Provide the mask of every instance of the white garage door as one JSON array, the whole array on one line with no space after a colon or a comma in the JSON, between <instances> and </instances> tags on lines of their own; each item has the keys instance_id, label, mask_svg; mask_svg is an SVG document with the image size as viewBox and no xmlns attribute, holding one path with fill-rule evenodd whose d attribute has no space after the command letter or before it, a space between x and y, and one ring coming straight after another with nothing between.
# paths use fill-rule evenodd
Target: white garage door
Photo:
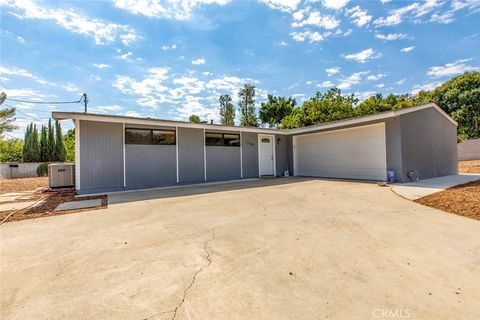
<instances>
[{"instance_id":1,"label":"white garage door","mask_svg":"<svg viewBox=\"0 0 480 320\"><path fill-rule=\"evenodd\" d=\"M294 174L300 176L343 178L373 180L386 180L386 154L385 123L376 124L346 129L335 130L327 132L294 136L293 140L294 150Z\"/></svg>"}]
</instances>

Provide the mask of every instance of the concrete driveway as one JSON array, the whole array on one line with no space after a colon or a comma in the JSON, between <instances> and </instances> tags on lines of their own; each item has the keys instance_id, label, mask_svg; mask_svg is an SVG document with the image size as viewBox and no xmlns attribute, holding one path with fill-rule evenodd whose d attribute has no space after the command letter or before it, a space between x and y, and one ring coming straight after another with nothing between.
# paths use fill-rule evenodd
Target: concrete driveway
<instances>
[{"instance_id":1,"label":"concrete driveway","mask_svg":"<svg viewBox=\"0 0 480 320\"><path fill-rule=\"evenodd\" d=\"M399 197L388 188L366 183L291 178L121 195L114 196L108 209L6 224L1 227L1 319L306 319L480 319L480 222L424 207Z\"/></svg>"}]
</instances>

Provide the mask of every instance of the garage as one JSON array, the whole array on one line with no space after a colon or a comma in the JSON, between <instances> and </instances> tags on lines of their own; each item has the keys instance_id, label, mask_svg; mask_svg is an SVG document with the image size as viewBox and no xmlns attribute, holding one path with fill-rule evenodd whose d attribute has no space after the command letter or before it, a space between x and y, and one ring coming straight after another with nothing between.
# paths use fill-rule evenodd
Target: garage
<instances>
[{"instance_id":1,"label":"garage","mask_svg":"<svg viewBox=\"0 0 480 320\"><path fill-rule=\"evenodd\" d=\"M386 159L386 151L385 122L375 124L356 127L302 135L297 135L293 137L294 175L299 176L323 177L372 180L385 180L387 168Z\"/></svg>"}]
</instances>

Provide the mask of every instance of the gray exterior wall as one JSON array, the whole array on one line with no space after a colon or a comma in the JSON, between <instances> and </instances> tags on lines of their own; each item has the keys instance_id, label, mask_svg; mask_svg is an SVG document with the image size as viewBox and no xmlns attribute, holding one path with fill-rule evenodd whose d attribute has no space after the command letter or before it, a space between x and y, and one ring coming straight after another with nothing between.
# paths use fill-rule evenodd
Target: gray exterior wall
<instances>
[{"instance_id":1,"label":"gray exterior wall","mask_svg":"<svg viewBox=\"0 0 480 320\"><path fill-rule=\"evenodd\" d=\"M239 179L241 178L240 155L240 147L211 146L206 146L206 163L207 181L221 181Z\"/></svg>"},{"instance_id":2,"label":"gray exterior wall","mask_svg":"<svg viewBox=\"0 0 480 320\"><path fill-rule=\"evenodd\" d=\"M458 174L457 144L456 139L457 129L455 125L433 108L429 108L400 116L401 133L403 173L402 180L407 181L407 173L413 170L418 172L419 179L425 179L442 176Z\"/></svg>"},{"instance_id":3,"label":"gray exterior wall","mask_svg":"<svg viewBox=\"0 0 480 320\"><path fill-rule=\"evenodd\" d=\"M123 125L118 123L114 123L87 121L82 120L80 123L80 189L83 193L88 192L100 192L103 190L118 190L123 189L124 179L123 156Z\"/></svg>"},{"instance_id":4,"label":"gray exterior wall","mask_svg":"<svg viewBox=\"0 0 480 320\"><path fill-rule=\"evenodd\" d=\"M126 172L126 187L129 189L137 189L176 185L176 145L145 145L125 144Z\"/></svg>"},{"instance_id":5,"label":"gray exterior wall","mask_svg":"<svg viewBox=\"0 0 480 320\"><path fill-rule=\"evenodd\" d=\"M462 142L457 145L458 155L458 160L460 161L471 160L480 160L480 139L470 139L472 140L467 140Z\"/></svg>"},{"instance_id":6,"label":"gray exterior wall","mask_svg":"<svg viewBox=\"0 0 480 320\"><path fill-rule=\"evenodd\" d=\"M258 178L259 174L258 161L258 133L252 133L242 132L242 148L243 178Z\"/></svg>"},{"instance_id":7,"label":"gray exterior wall","mask_svg":"<svg viewBox=\"0 0 480 320\"><path fill-rule=\"evenodd\" d=\"M283 176L285 170L288 170L288 156L289 150L288 141L288 137L284 135L275 135L275 147L276 169L276 175L279 176Z\"/></svg>"},{"instance_id":8,"label":"gray exterior wall","mask_svg":"<svg viewBox=\"0 0 480 320\"><path fill-rule=\"evenodd\" d=\"M193 183L204 182L204 129L178 128L178 135L177 139L178 147L178 159L179 181L181 183Z\"/></svg>"},{"instance_id":9,"label":"gray exterior wall","mask_svg":"<svg viewBox=\"0 0 480 320\"><path fill-rule=\"evenodd\" d=\"M385 122L386 148L386 152L387 170L394 170L397 180L401 179L404 176L403 171L402 152L401 139L401 135L400 118L396 117L392 119L387 119Z\"/></svg>"}]
</instances>

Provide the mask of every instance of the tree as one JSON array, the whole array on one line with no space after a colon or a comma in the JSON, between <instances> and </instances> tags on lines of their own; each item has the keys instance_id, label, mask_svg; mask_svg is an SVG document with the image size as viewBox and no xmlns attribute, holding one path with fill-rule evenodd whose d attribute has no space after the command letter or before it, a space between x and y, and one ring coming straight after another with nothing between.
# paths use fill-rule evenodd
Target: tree
<instances>
[{"instance_id":1,"label":"tree","mask_svg":"<svg viewBox=\"0 0 480 320\"><path fill-rule=\"evenodd\" d=\"M47 126L42 125L41 129L40 140L40 158L42 162L46 162L49 160L49 156L47 148L48 142Z\"/></svg>"},{"instance_id":2,"label":"tree","mask_svg":"<svg viewBox=\"0 0 480 320\"><path fill-rule=\"evenodd\" d=\"M40 161L40 147L39 140L38 131L35 124L31 123L26 129L25 140L22 155L22 161L27 162L36 162Z\"/></svg>"},{"instance_id":3,"label":"tree","mask_svg":"<svg viewBox=\"0 0 480 320\"><path fill-rule=\"evenodd\" d=\"M197 115L191 115L189 118L189 122L192 123L200 123L202 122L199 116Z\"/></svg>"},{"instance_id":4,"label":"tree","mask_svg":"<svg viewBox=\"0 0 480 320\"><path fill-rule=\"evenodd\" d=\"M324 122L335 121L350 118L354 116L354 108L358 101L354 94L343 96L340 89L336 88L331 88L324 94L317 92L315 96L304 102L301 108L295 108L291 114L284 117L281 123L282 128L293 128L312 125Z\"/></svg>"},{"instance_id":5,"label":"tree","mask_svg":"<svg viewBox=\"0 0 480 320\"><path fill-rule=\"evenodd\" d=\"M219 99L220 107L220 121L222 125L230 126L234 126L235 125L234 120L235 122L235 109L233 104L232 103L232 99L230 95L224 94L226 95L221 95Z\"/></svg>"},{"instance_id":6,"label":"tree","mask_svg":"<svg viewBox=\"0 0 480 320\"><path fill-rule=\"evenodd\" d=\"M277 97L272 95L268 95L268 101L261 103L261 107L259 111L259 117L262 123L268 123L270 127L278 127L283 119L287 116L291 114L296 104L296 100L291 98Z\"/></svg>"},{"instance_id":7,"label":"tree","mask_svg":"<svg viewBox=\"0 0 480 320\"><path fill-rule=\"evenodd\" d=\"M18 128L14 125L11 123L16 120L15 117L15 113L16 109L14 108L5 108L0 110L0 139L2 139L5 132L10 132Z\"/></svg>"},{"instance_id":8,"label":"tree","mask_svg":"<svg viewBox=\"0 0 480 320\"><path fill-rule=\"evenodd\" d=\"M48 161L55 161L55 149L56 151L55 144L55 140L54 129L51 124L51 119L49 119L47 130L48 137L47 142L47 147L46 149L48 157Z\"/></svg>"},{"instance_id":9,"label":"tree","mask_svg":"<svg viewBox=\"0 0 480 320\"><path fill-rule=\"evenodd\" d=\"M55 121L56 140L55 145L55 160L58 161L65 162L66 160L67 152L63 135L60 122L59 121Z\"/></svg>"},{"instance_id":10,"label":"tree","mask_svg":"<svg viewBox=\"0 0 480 320\"><path fill-rule=\"evenodd\" d=\"M240 125L243 126L251 126L258 127L257 118L255 112L255 86L249 84L245 84L243 88L239 92L239 110L241 114Z\"/></svg>"},{"instance_id":11,"label":"tree","mask_svg":"<svg viewBox=\"0 0 480 320\"><path fill-rule=\"evenodd\" d=\"M66 161L72 162L75 161L75 129L71 129L67 131L67 132L64 139L65 139L65 144L67 152L66 157Z\"/></svg>"},{"instance_id":12,"label":"tree","mask_svg":"<svg viewBox=\"0 0 480 320\"><path fill-rule=\"evenodd\" d=\"M0 140L0 162L21 162L22 160L23 140L21 139L8 139L6 140Z\"/></svg>"}]
</instances>

